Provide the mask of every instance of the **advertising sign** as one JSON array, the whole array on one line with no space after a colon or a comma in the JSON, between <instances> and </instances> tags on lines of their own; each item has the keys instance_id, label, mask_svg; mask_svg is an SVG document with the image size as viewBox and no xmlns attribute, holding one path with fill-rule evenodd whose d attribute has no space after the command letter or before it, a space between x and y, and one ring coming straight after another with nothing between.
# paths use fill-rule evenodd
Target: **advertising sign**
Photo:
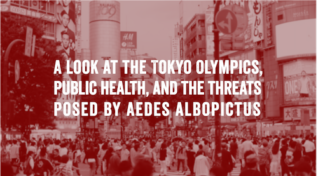
<instances>
[{"instance_id":1,"label":"advertising sign","mask_svg":"<svg viewBox=\"0 0 318 176\"><path fill-rule=\"evenodd\" d=\"M277 60L281 60L295 58L299 57L314 56L316 55L316 1L280 1L274 4L273 11L273 23L275 36L276 46L276 54Z\"/></svg>"},{"instance_id":2,"label":"advertising sign","mask_svg":"<svg viewBox=\"0 0 318 176\"><path fill-rule=\"evenodd\" d=\"M260 41L264 39L263 26L263 5L262 1L253 0L253 22L254 20L253 27L253 41L256 42Z\"/></svg>"},{"instance_id":3,"label":"advertising sign","mask_svg":"<svg viewBox=\"0 0 318 176\"><path fill-rule=\"evenodd\" d=\"M107 20L112 21L120 21L120 13L119 2L115 1L99 1L95 2L90 2L91 9L90 12L90 16L89 14L90 19L89 21ZM95 10L92 10L93 9Z\"/></svg>"},{"instance_id":4,"label":"advertising sign","mask_svg":"<svg viewBox=\"0 0 318 176\"><path fill-rule=\"evenodd\" d=\"M205 14L205 23L206 39L206 55L213 55L214 53L214 39L213 28L213 24L212 26L214 19L214 11L210 10L207 10Z\"/></svg>"},{"instance_id":5,"label":"advertising sign","mask_svg":"<svg viewBox=\"0 0 318 176\"><path fill-rule=\"evenodd\" d=\"M180 60L180 45L179 38L175 38L171 40L172 54L172 60Z\"/></svg>"},{"instance_id":6,"label":"advertising sign","mask_svg":"<svg viewBox=\"0 0 318 176\"><path fill-rule=\"evenodd\" d=\"M29 57L31 56L32 49L32 45L33 29L31 27L27 26L26 34L25 47L25 55Z\"/></svg>"},{"instance_id":7,"label":"advertising sign","mask_svg":"<svg viewBox=\"0 0 318 176\"><path fill-rule=\"evenodd\" d=\"M273 16L272 9L273 5L271 4L269 4L263 7L264 15L264 40L265 48L271 47L274 46L273 29L273 23L272 14Z\"/></svg>"},{"instance_id":8,"label":"advertising sign","mask_svg":"<svg viewBox=\"0 0 318 176\"><path fill-rule=\"evenodd\" d=\"M302 110L308 110L309 112L309 118L312 119L316 119L316 107L314 106L304 106L302 107L290 107L284 108L284 120L286 121L301 120L302 114Z\"/></svg>"},{"instance_id":9,"label":"advertising sign","mask_svg":"<svg viewBox=\"0 0 318 176\"><path fill-rule=\"evenodd\" d=\"M298 60L296 61L287 63L283 65L284 85L284 104L287 105L298 105L311 104L315 104L316 100L316 61L314 60Z\"/></svg>"},{"instance_id":10,"label":"advertising sign","mask_svg":"<svg viewBox=\"0 0 318 176\"><path fill-rule=\"evenodd\" d=\"M126 49L137 49L137 32L125 31L121 31L120 39L121 47L121 48Z\"/></svg>"},{"instance_id":11,"label":"advertising sign","mask_svg":"<svg viewBox=\"0 0 318 176\"><path fill-rule=\"evenodd\" d=\"M75 33L74 33L76 28L75 23L76 23L76 19L75 2L73 1L62 1L64 2L59 1L57 5L57 10L56 15L58 22L58 24L56 28L56 41L61 43L60 47L58 49L63 55L67 60L71 60L74 61L75 59Z\"/></svg>"}]
</instances>

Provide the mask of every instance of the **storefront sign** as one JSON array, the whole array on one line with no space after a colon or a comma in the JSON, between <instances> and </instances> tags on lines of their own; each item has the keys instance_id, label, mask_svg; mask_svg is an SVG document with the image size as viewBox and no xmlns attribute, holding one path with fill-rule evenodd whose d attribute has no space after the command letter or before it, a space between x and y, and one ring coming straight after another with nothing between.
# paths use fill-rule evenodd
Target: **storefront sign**
<instances>
[{"instance_id":1,"label":"storefront sign","mask_svg":"<svg viewBox=\"0 0 318 176\"><path fill-rule=\"evenodd\" d=\"M56 23L57 21L56 17L55 16L42 13L36 12L37 11L27 10L27 9L14 6L10 6L10 12L25 16L33 17L34 18L38 18L48 21ZM9 6L2 6L1 9L1 11L7 11L9 10Z\"/></svg>"},{"instance_id":2,"label":"storefront sign","mask_svg":"<svg viewBox=\"0 0 318 176\"><path fill-rule=\"evenodd\" d=\"M262 40L264 39L263 26L263 5L262 1L257 0L253 0L253 18L254 23L253 24L253 42L257 42Z\"/></svg>"},{"instance_id":3,"label":"storefront sign","mask_svg":"<svg viewBox=\"0 0 318 176\"><path fill-rule=\"evenodd\" d=\"M121 38L120 44L121 42L121 48L128 49L137 49L137 32L125 31L121 31L120 40Z\"/></svg>"},{"instance_id":4,"label":"storefront sign","mask_svg":"<svg viewBox=\"0 0 318 176\"><path fill-rule=\"evenodd\" d=\"M284 108L284 119L285 121L290 120L301 120L302 113L301 113L303 109L305 109L309 111L309 118L312 119L316 119L316 107L312 106L308 107L304 106L305 107L292 107Z\"/></svg>"},{"instance_id":5,"label":"storefront sign","mask_svg":"<svg viewBox=\"0 0 318 176\"><path fill-rule=\"evenodd\" d=\"M264 9L264 40L265 48L274 46L273 30L272 7L273 5L271 4L269 4L263 7Z\"/></svg>"}]
</instances>

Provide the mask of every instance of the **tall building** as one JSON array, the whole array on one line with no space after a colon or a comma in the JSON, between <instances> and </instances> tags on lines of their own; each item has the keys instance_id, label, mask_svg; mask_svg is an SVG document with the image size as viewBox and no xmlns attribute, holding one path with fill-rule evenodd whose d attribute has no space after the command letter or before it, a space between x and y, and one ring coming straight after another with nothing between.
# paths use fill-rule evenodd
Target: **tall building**
<instances>
[{"instance_id":1,"label":"tall building","mask_svg":"<svg viewBox=\"0 0 318 176\"><path fill-rule=\"evenodd\" d=\"M117 1L96 1L90 1L89 20L89 39L91 55L91 60L98 60L98 72L103 73L104 64L104 60L117 60L118 62L116 70L120 69L119 65L121 61L120 60L120 3ZM90 81L96 81L99 86L103 80L119 80L121 74L90 74ZM115 68L111 68L112 71Z\"/></svg>"}]
</instances>

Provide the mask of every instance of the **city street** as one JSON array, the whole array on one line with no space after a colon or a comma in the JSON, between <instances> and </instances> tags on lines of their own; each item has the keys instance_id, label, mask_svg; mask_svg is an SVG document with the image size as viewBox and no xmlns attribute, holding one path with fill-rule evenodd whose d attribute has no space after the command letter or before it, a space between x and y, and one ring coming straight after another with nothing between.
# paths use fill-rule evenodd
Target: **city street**
<instances>
[{"instance_id":1,"label":"city street","mask_svg":"<svg viewBox=\"0 0 318 176\"><path fill-rule=\"evenodd\" d=\"M89 175L89 168L88 164L81 163L79 164L80 172L83 176L85 175ZM167 172L167 175L170 176L183 176L184 174L176 171L176 166L171 168L172 170ZM231 176L239 176L241 167L240 163L236 163L236 166L231 173ZM154 165L155 169L155 172L153 176L159 176L160 168L161 167L157 164ZM99 173L101 172L99 170L97 175L94 176L103 176ZM76 176L76 174L74 171L74 176Z\"/></svg>"}]
</instances>

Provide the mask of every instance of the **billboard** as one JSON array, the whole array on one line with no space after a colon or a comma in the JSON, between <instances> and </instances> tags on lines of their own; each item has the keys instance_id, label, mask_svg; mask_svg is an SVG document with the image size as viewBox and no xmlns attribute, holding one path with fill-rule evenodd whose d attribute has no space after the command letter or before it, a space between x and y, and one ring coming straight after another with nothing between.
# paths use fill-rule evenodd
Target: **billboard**
<instances>
[{"instance_id":1,"label":"billboard","mask_svg":"<svg viewBox=\"0 0 318 176\"><path fill-rule=\"evenodd\" d=\"M137 49L137 32L125 31L121 31L120 36L120 38L121 48L128 49Z\"/></svg>"},{"instance_id":2,"label":"billboard","mask_svg":"<svg viewBox=\"0 0 318 176\"><path fill-rule=\"evenodd\" d=\"M276 43L276 54L277 60L282 60L300 57L315 56L316 54L316 1L280 1L274 4L273 11L273 23L275 35Z\"/></svg>"},{"instance_id":3,"label":"billboard","mask_svg":"<svg viewBox=\"0 0 318 176\"><path fill-rule=\"evenodd\" d=\"M296 60L298 61L291 62L284 64L283 68L284 76L284 104L287 105L302 105L315 104L316 100L316 61L314 60Z\"/></svg>"},{"instance_id":4,"label":"billboard","mask_svg":"<svg viewBox=\"0 0 318 176\"><path fill-rule=\"evenodd\" d=\"M74 61L75 59L75 33L76 25L75 27L76 21L76 15L75 2L73 1L57 1L56 12L56 16L58 23L56 26L56 42L60 42L60 46L58 49L63 55L63 56L67 58L67 60L71 60Z\"/></svg>"}]
</instances>

